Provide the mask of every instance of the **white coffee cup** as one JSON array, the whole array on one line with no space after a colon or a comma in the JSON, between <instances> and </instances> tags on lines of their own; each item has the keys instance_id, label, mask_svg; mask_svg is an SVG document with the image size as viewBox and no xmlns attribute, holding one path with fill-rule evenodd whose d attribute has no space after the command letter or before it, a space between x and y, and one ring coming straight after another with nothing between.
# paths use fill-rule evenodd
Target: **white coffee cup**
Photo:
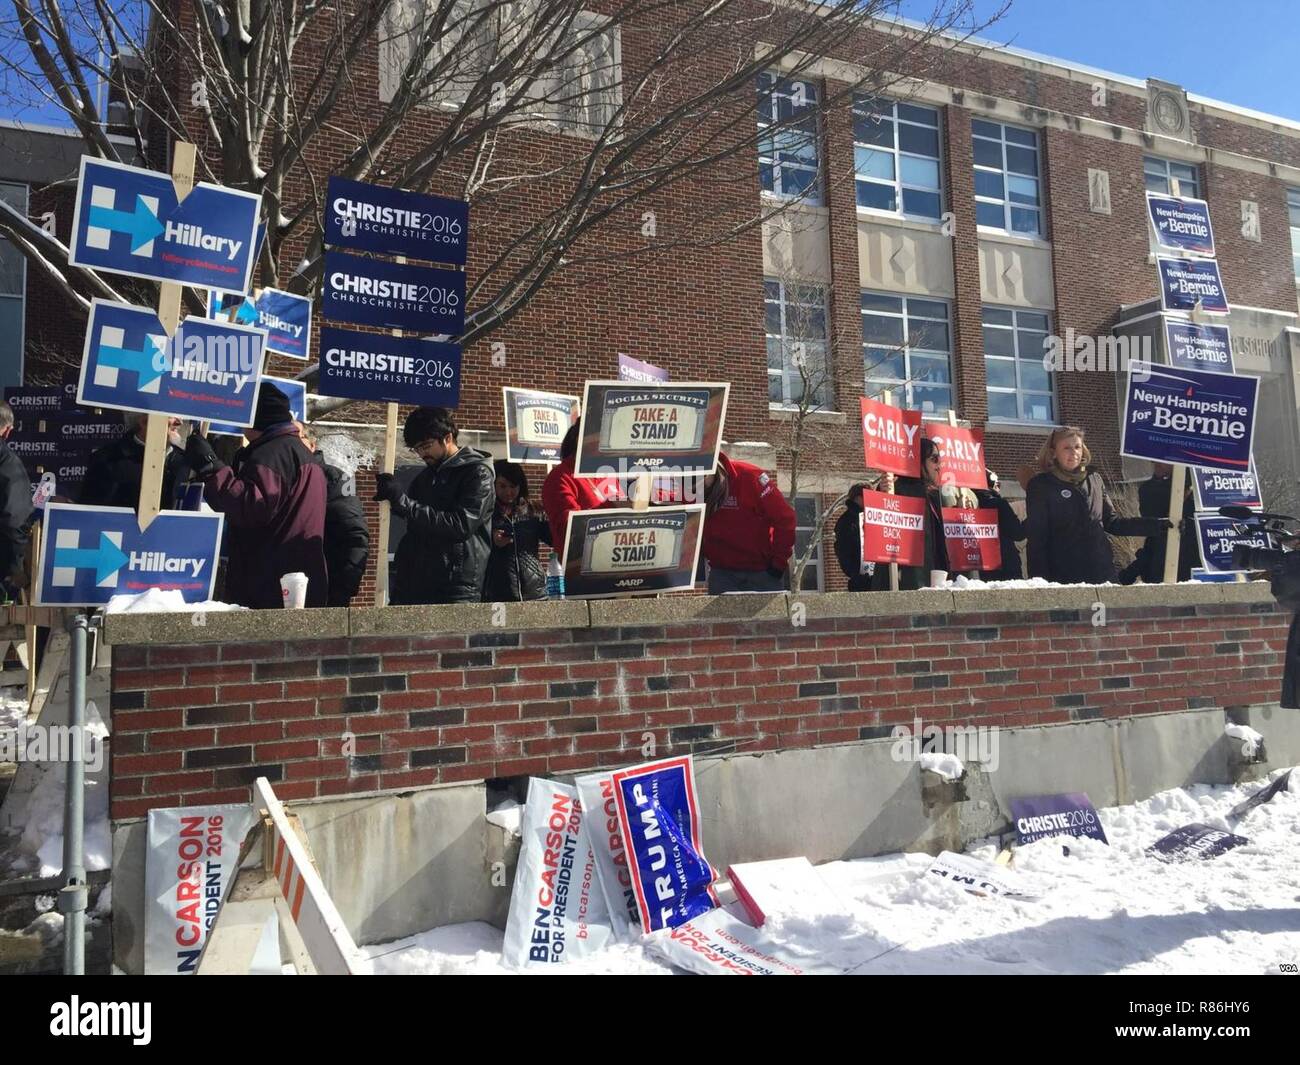
<instances>
[{"instance_id":1,"label":"white coffee cup","mask_svg":"<svg viewBox=\"0 0 1300 1065\"><path fill-rule=\"evenodd\" d=\"M933 570L930 573L930 588L937 589L946 587L948 579L947 571Z\"/></svg>"},{"instance_id":2,"label":"white coffee cup","mask_svg":"<svg viewBox=\"0 0 1300 1065\"><path fill-rule=\"evenodd\" d=\"M296 609L304 608L308 584L308 578L303 572L293 572L282 576L280 580L284 607Z\"/></svg>"}]
</instances>

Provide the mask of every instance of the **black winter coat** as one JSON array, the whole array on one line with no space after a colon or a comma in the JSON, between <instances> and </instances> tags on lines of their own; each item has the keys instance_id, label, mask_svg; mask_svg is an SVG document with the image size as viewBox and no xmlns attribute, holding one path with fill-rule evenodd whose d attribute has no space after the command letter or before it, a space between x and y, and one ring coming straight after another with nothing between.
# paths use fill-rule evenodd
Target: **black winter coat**
<instances>
[{"instance_id":1,"label":"black winter coat","mask_svg":"<svg viewBox=\"0 0 1300 1065\"><path fill-rule=\"evenodd\" d=\"M941 501L938 492L928 492L923 481L919 478L897 477L895 483L895 494L925 499L927 505L924 516L925 554L924 564L920 566L899 566L899 590L913 590L929 587L931 570L949 570L949 562L941 511ZM876 565L872 583L873 589L888 590L890 586L888 564Z\"/></svg>"},{"instance_id":2,"label":"black winter coat","mask_svg":"<svg viewBox=\"0 0 1300 1065\"><path fill-rule=\"evenodd\" d=\"M370 536L361 500L355 495L345 495L341 489L346 475L341 469L324 462L318 452L317 459L324 468L326 477L326 501L324 531L324 549L328 583L328 606L346 608L359 589L368 561Z\"/></svg>"},{"instance_id":3,"label":"black winter coat","mask_svg":"<svg viewBox=\"0 0 1300 1065\"><path fill-rule=\"evenodd\" d=\"M1121 578L1124 583L1132 583L1140 578L1144 583L1153 584L1163 583L1166 551L1167 531L1161 530L1158 534L1147 538L1137 552L1134 562L1127 568ZM1192 567L1200 567L1199 541L1194 519L1195 501L1189 484L1185 498L1182 517L1184 522L1180 535L1178 581L1190 580ZM1172 479L1153 477L1139 485L1139 508L1141 516L1151 518L1168 517Z\"/></svg>"},{"instance_id":4,"label":"black winter coat","mask_svg":"<svg viewBox=\"0 0 1300 1065\"><path fill-rule=\"evenodd\" d=\"M1028 576L1063 584L1078 583L1101 584L1115 581L1116 575L1112 546L1107 534L1119 536L1155 535L1160 527L1155 518L1117 518L1106 494L1100 474L1092 472L1080 485L1064 480L1050 471L1034 476L1027 486L1027 517L1024 524L1028 537Z\"/></svg>"},{"instance_id":5,"label":"black winter coat","mask_svg":"<svg viewBox=\"0 0 1300 1065\"><path fill-rule=\"evenodd\" d=\"M33 512L31 480L21 460L8 446L7 442L0 440L0 580L10 580L17 586L22 584L22 572L29 539L27 523Z\"/></svg>"},{"instance_id":6,"label":"black winter coat","mask_svg":"<svg viewBox=\"0 0 1300 1065\"><path fill-rule=\"evenodd\" d=\"M119 439L97 450L91 455L78 503L85 505L126 507L135 510L138 505L145 447L135 436L134 430L127 430ZM190 472L184 451L168 443L166 453L160 504L163 509L173 509L176 487L188 480Z\"/></svg>"},{"instance_id":7,"label":"black winter coat","mask_svg":"<svg viewBox=\"0 0 1300 1065\"><path fill-rule=\"evenodd\" d=\"M873 586L874 572L862 573L861 517L864 509L850 498L846 503L844 513L837 519L835 527L835 553L840 566L848 580L848 591L870 591ZM855 491L866 487L857 484L849 493L851 498Z\"/></svg>"},{"instance_id":8,"label":"black winter coat","mask_svg":"<svg viewBox=\"0 0 1300 1065\"><path fill-rule=\"evenodd\" d=\"M540 542L551 543L551 533L546 516L530 508L516 510L512 519L498 508L493 511L490 533L502 528L512 538L512 542L499 548L492 538L483 591L483 602L514 602L546 598L546 577L538 556Z\"/></svg>"},{"instance_id":9,"label":"black winter coat","mask_svg":"<svg viewBox=\"0 0 1300 1065\"><path fill-rule=\"evenodd\" d=\"M980 508L997 509L1000 548L1002 564L998 570L981 572L981 579L985 581L1023 579L1023 569L1017 543L1026 539L1026 532L1023 524L1010 505L999 493L986 489L974 489Z\"/></svg>"},{"instance_id":10,"label":"black winter coat","mask_svg":"<svg viewBox=\"0 0 1300 1065\"><path fill-rule=\"evenodd\" d=\"M489 528L495 503L495 472L488 456L464 446L438 466L427 468L417 475L394 509L406 520L406 530L395 554L395 579L389 600L395 604L425 604L481 601L486 567L490 551Z\"/></svg>"},{"instance_id":11,"label":"black winter coat","mask_svg":"<svg viewBox=\"0 0 1300 1065\"><path fill-rule=\"evenodd\" d=\"M1293 553L1287 557L1296 564L1281 567L1270 575L1271 592L1283 608L1293 613L1285 653L1284 672L1280 706L1285 709L1300 709L1300 612L1300 564L1300 553Z\"/></svg>"}]
</instances>

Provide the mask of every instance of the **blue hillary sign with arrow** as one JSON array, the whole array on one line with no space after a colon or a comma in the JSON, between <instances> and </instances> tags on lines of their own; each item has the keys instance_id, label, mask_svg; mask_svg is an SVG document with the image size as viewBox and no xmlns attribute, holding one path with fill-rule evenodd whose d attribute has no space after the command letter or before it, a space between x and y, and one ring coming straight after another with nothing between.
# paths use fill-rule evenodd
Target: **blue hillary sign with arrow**
<instances>
[{"instance_id":1,"label":"blue hillary sign with arrow","mask_svg":"<svg viewBox=\"0 0 1300 1065\"><path fill-rule=\"evenodd\" d=\"M309 298L269 287L258 290L255 297L209 292L209 316L233 321L256 326L266 331L268 351L301 360L309 358L313 301Z\"/></svg>"},{"instance_id":2,"label":"blue hillary sign with arrow","mask_svg":"<svg viewBox=\"0 0 1300 1065\"><path fill-rule=\"evenodd\" d=\"M127 508L48 503L45 508L37 603L50 606L104 606L113 595L136 594L152 589L179 590L186 602L199 603L211 598L224 515L177 511L162 511L142 533L136 513Z\"/></svg>"},{"instance_id":3,"label":"blue hillary sign with arrow","mask_svg":"<svg viewBox=\"0 0 1300 1065\"><path fill-rule=\"evenodd\" d=\"M193 317L184 319L174 335L169 338L154 310L96 299L91 306L76 401L85 405L147 412L203 420L217 420L251 426L266 338L262 329Z\"/></svg>"},{"instance_id":4,"label":"blue hillary sign with arrow","mask_svg":"<svg viewBox=\"0 0 1300 1065\"><path fill-rule=\"evenodd\" d=\"M69 259L70 264L159 281L245 292L249 287L256 256L261 196L201 182L179 201L171 176L155 171L82 156Z\"/></svg>"}]
</instances>

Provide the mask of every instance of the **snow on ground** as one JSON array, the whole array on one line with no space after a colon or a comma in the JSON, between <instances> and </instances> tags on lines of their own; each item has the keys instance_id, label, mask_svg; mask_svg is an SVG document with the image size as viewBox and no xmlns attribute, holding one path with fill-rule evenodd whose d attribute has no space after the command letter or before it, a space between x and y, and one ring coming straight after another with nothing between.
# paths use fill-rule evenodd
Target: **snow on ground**
<instances>
[{"instance_id":1,"label":"snow on ground","mask_svg":"<svg viewBox=\"0 0 1300 1065\"><path fill-rule=\"evenodd\" d=\"M1013 867L1046 893L1036 902L977 896L926 872L931 858L918 853L820 865L819 872L848 905L844 915L813 917L793 911L770 916L764 932L793 956L818 957L862 973L1248 973L1277 972L1277 964L1300 956L1300 778L1296 772L1287 790L1230 825L1226 813L1268 782L1229 787L1199 785L1163 792L1141 803L1099 811L1110 846L1088 839L1046 839L1016 850ZM500 961L502 933L485 923L446 926L394 943L366 948L377 972L388 974L443 973L485 974L510 972ZM1145 853L1145 848L1177 827L1197 822L1231 829L1251 842L1212 860L1165 863ZM616 946L563 970L575 973L648 973L669 971L639 943ZM991 841L969 849L969 854L992 861L998 845Z\"/></svg>"},{"instance_id":2,"label":"snow on ground","mask_svg":"<svg viewBox=\"0 0 1300 1065\"><path fill-rule=\"evenodd\" d=\"M25 721L28 708L25 687L6 687L0 689L0 731L14 729Z\"/></svg>"},{"instance_id":3,"label":"snow on ground","mask_svg":"<svg viewBox=\"0 0 1300 1065\"><path fill-rule=\"evenodd\" d=\"M190 603L184 600L182 592L177 589L164 590L153 588L137 594L113 595L104 609L106 614L128 613L190 612L195 614L229 611L242 611L249 608L214 600Z\"/></svg>"}]
</instances>

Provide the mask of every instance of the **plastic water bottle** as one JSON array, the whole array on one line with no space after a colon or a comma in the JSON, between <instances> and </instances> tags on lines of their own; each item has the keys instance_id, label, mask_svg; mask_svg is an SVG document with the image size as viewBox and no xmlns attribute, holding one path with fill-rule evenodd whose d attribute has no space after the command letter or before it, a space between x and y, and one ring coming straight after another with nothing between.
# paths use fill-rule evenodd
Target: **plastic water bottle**
<instances>
[{"instance_id":1,"label":"plastic water bottle","mask_svg":"<svg viewBox=\"0 0 1300 1065\"><path fill-rule=\"evenodd\" d=\"M548 599L565 599L565 580L563 568L557 556L552 554L548 568L546 580L546 594Z\"/></svg>"},{"instance_id":2,"label":"plastic water bottle","mask_svg":"<svg viewBox=\"0 0 1300 1065\"><path fill-rule=\"evenodd\" d=\"M36 509L43 509L46 503L56 492L56 478L54 472L44 472L32 497L32 506Z\"/></svg>"}]
</instances>

